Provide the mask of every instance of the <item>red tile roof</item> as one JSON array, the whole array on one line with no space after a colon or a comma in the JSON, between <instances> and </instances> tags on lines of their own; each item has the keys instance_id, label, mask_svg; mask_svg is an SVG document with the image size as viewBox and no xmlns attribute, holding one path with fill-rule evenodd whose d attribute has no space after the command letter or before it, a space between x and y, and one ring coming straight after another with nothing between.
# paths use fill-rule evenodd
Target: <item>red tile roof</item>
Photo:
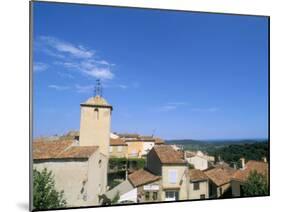
<instances>
[{"instance_id":1,"label":"red tile roof","mask_svg":"<svg viewBox=\"0 0 281 212\"><path fill-rule=\"evenodd\" d=\"M77 159L75 158L84 159L88 159L98 148L98 146L75 146L71 147L65 151L64 151L58 155L57 154L57 158L62 159Z\"/></svg>"},{"instance_id":2,"label":"red tile roof","mask_svg":"<svg viewBox=\"0 0 281 212\"><path fill-rule=\"evenodd\" d=\"M74 142L67 140L63 140L65 141L34 141L32 145L33 145L33 159L45 159L54 158L68 147L69 147L74 144L72 143Z\"/></svg>"},{"instance_id":3,"label":"red tile roof","mask_svg":"<svg viewBox=\"0 0 281 212\"><path fill-rule=\"evenodd\" d=\"M47 159L69 159L71 158L76 159L74 158L86 159L90 157L98 148L97 146L73 146L75 142L66 140L64 141L59 141L37 142L33 142L33 159L42 159L40 160Z\"/></svg>"},{"instance_id":4,"label":"red tile roof","mask_svg":"<svg viewBox=\"0 0 281 212\"><path fill-rule=\"evenodd\" d=\"M190 181L203 181L208 179L207 175L202 171L198 169L189 169L188 172L189 178L190 176Z\"/></svg>"},{"instance_id":5,"label":"red tile roof","mask_svg":"<svg viewBox=\"0 0 281 212\"><path fill-rule=\"evenodd\" d=\"M160 179L162 177L158 176L157 176L146 170L142 169L141 169L134 172L128 176L129 181L131 182L134 187L136 187L150 183L151 183Z\"/></svg>"},{"instance_id":6,"label":"red tile roof","mask_svg":"<svg viewBox=\"0 0 281 212\"><path fill-rule=\"evenodd\" d=\"M268 163L266 163L264 162L251 160L247 162L244 169L237 170L234 174L232 178L235 180L238 180L243 182L246 181L251 172L256 170L258 173L262 174L267 177L268 177Z\"/></svg>"},{"instance_id":7,"label":"red tile roof","mask_svg":"<svg viewBox=\"0 0 281 212\"><path fill-rule=\"evenodd\" d=\"M121 139L120 138L114 139L111 138L110 141L110 146L127 146L127 144Z\"/></svg>"},{"instance_id":8,"label":"red tile roof","mask_svg":"<svg viewBox=\"0 0 281 212\"><path fill-rule=\"evenodd\" d=\"M235 170L229 167L227 168L217 167L204 171L204 172L208 177L210 179L218 186L220 186L224 184L229 183L232 177L235 172Z\"/></svg>"},{"instance_id":9,"label":"red tile roof","mask_svg":"<svg viewBox=\"0 0 281 212\"><path fill-rule=\"evenodd\" d=\"M183 158L181 153L175 150L169 145L162 145L158 146L154 146L152 149L152 151L154 151L160 160L162 164L184 164L186 163L184 159Z\"/></svg>"},{"instance_id":10,"label":"red tile roof","mask_svg":"<svg viewBox=\"0 0 281 212\"><path fill-rule=\"evenodd\" d=\"M155 143L156 145L165 144L164 140L163 140L159 138L155 138Z\"/></svg>"}]
</instances>

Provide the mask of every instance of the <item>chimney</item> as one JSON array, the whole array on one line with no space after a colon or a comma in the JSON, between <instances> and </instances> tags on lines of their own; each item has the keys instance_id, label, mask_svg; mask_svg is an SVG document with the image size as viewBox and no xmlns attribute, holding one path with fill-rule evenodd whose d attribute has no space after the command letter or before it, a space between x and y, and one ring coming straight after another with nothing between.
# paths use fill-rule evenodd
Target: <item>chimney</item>
<instances>
[{"instance_id":1,"label":"chimney","mask_svg":"<svg viewBox=\"0 0 281 212\"><path fill-rule=\"evenodd\" d=\"M266 157L262 157L262 159L266 164L267 162L267 158Z\"/></svg>"},{"instance_id":2,"label":"chimney","mask_svg":"<svg viewBox=\"0 0 281 212\"><path fill-rule=\"evenodd\" d=\"M241 163L242 167L243 170L245 167L245 158L240 158Z\"/></svg>"}]
</instances>

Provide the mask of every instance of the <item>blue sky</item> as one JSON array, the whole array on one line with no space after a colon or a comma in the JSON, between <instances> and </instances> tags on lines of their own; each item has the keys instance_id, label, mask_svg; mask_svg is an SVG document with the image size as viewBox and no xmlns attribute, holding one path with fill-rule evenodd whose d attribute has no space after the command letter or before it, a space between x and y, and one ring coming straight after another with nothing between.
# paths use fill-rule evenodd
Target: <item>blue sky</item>
<instances>
[{"instance_id":1,"label":"blue sky","mask_svg":"<svg viewBox=\"0 0 281 212\"><path fill-rule=\"evenodd\" d=\"M36 2L34 6L34 94L34 136L41 136L66 133L68 130L79 129L80 119L80 104L93 95L96 78L102 79L104 97L113 106L112 121L112 131L139 133L148 135L155 131L155 135L168 139L189 138L194 139L255 138L267 138L268 132L268 48L267 19L263 17L240 16L138 9L119 8Z\"/></svg>"}]
</instances>

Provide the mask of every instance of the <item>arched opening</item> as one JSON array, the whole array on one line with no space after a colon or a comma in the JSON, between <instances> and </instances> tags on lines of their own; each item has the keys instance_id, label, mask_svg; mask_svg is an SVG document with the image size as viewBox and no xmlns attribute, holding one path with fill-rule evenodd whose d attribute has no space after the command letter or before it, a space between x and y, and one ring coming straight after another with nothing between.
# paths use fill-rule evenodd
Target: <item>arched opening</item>
<instances>
[{"instance_id":1,"label":"arched opening","mask_svg":"<svg viewBox=\"0 0 281 212\"><path fill-rule=\"evenodd\" d=\"M94 111L94 113L96 120L99 120L99 112L98 108L95 108Z\"/></svg>"}]
</instances>

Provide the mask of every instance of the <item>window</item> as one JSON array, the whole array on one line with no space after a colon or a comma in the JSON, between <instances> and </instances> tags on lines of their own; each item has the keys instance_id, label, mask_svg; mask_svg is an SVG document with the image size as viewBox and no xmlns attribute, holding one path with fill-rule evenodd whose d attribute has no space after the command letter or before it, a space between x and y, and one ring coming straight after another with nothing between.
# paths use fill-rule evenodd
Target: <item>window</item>
<instances>
[{"instance_id":1,"label":"window","mask_svg":"<svg viewBox=\"0 0 281 212\"><path fill-rule=\"evenodd\" d=\"M98 108L95 108L94 111L95 116L96 120L99 120L99 112Z\"/></svg>"},{"instance_id":2,"label":"window","mask_svg":"<svg viewBox=\"0 0 281 212\"><path fill-rule=\"evenodd\" d=\"M195 182L194 184L193 182L193 190L199 190L200 188L200 183L199 182Z\"/></svg>"},{"instance_id":3,"label":"window","mask_svg":"<svg viewBox=\"0 0 281 212\"><path fill-rule=\"evenodd\" d=\"M205 194L201 194L200 197L200 199L205 199Z\"/></svg>"},{"instance_id":4,"label":"window","mask_svg":"<svg viewBox=\"0 0 281 212\"><path fill-rule=\"evenodd\" d=\"M150 197L149 192L145 192L145 200L149 200Z\"/></svg>"},{"instance_id":5,"label":"window","mask_svg":"<svg viewBox=\"0 0 281 212\"><path fill-rule=\"evenodd\" d=\"M168 181L169 183L173 183L173 184L177 183L177 170L168 170Z\"/></svg>"},{"instance_id":6,"label":"window","mask_svg":"<svg viewBox=\"0 0 281 212\"><path fill-rule=\"evenodd\" d=\"M175 201L179 199L179 195L178 191L166 191L165 194L165 201Z\"/></svg>"},{"instance_id":7,"label":"window","mask_svg":"<svg viewBox=\"0 0 281 212\"><path fill-rule=\"evenodd\" d=\"M153 200L157 200L158 198L158 192L153 192L152 200L153 198Z\"/></svg>"},{"instance_id":8,"label":"window","mask_svg":"<svg viewBox=\"0 0 281 212\"><path fill-rule=\"evenodd\" d=\"M112 145L111 147L110 145L109 152L112 153L113 149Z\"/></svg>"},{"instance_id":9,"label":"window","mask_svg":"<svg viewBox=\"0 0 281 212\"><path fill-rule=\"evenodd\" d=\"M122 152L122 146L118 146L117 149L118 152Z\"/></svg>"}]
</instances>

